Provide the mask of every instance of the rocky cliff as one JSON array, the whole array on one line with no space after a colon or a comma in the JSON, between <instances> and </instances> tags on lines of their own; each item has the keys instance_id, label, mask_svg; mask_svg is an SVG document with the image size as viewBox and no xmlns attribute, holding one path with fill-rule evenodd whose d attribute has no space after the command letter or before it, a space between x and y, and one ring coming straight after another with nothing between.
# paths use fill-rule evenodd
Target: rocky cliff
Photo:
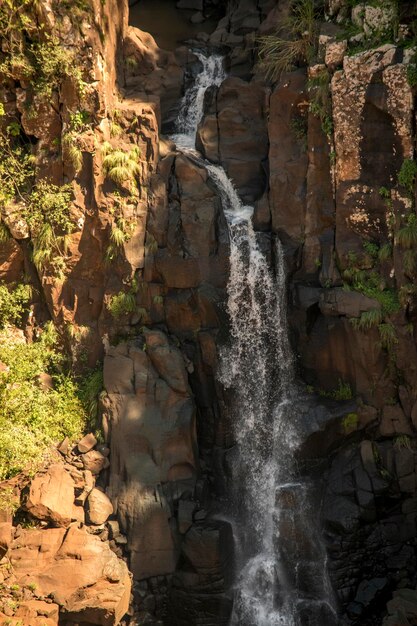
<instances>
[{"instance_id":1,"label":"rocky cliff","mask_svg":"<svg viewBox=\"0 0 417 626\"><path fill-rule=\"evenodd\" d=\"M0 127L5 167L0 166L0 282L12 290L26 283L32 288L19 319L28 343L36 341L46 321L53 321L76 380L88 375L90 368L103 369L104 385L97 409L104 443L91 439L67 442L45 467L28 477L23 473L1 485L4 503L10 493L20 501L13 518L5 503L0 531L2 619L12 623L117 624L127 612L126 624L229 624L233 595L233 537L230 523L219 515L227 501L234 444L229 397L216 378L219 348L227 339L226 293L229 265L228 231L218 191L205 168L191 156L180 152L164 132L171 132L184 89L202 68L191 49L206 48L224 53L229 78L206 93L203 118L198 129L197 147L206 159L224 166L244 202L255 206L254 225L272 264L275 237L283 241L289 280L289 322L292 342L305 395L302 419L306 436L299 452L300 472L318 481L329 570L343 624L412 624L417 619L416 504L417 361L415 323L417 221L415 215L416 36L414 3L330 1L316 10L313 19L312 55L265 77L268 64L257 64L257 48L279 29L304 39L291 20L291 4L285 0L236 0L228 3L180 1L196 22L217 10L224 14L215 31L171 52L160 49L152 35L128 25L128 5L124 0L62 2L26 0L0 7L1 45ZM40 199L62 197L65 205Z\"/></svg>"}]
</instances>

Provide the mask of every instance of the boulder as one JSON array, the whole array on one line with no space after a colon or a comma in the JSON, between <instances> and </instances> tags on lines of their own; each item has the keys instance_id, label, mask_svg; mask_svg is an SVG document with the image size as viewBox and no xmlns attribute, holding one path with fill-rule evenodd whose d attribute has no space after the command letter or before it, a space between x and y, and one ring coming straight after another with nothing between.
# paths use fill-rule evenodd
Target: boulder
<instances>
[{"instance_id":1,"label":"boulder","mask_svg":"<svg viewBox=\"0 0 417 626\"><path fill-rule=\"evenodd\" d=\"M99 525L104 524L113 512L113 507L111 502L105 493L96 488L93 488L89 495L86 502L86 514L87 520L90 524Z\"/></svg>"},{"instance_id":2,"label":"boulder","mask_svg":"<svg viewBox=\"0 0 417 626\"><path fill-rule=\"evenodd\" d=\"M10 547L10 560L17 583L21 586L35 585L38 594L52 599L60 608L61 618L64 623L85 623L103 626L116 626L128 609L131 584L127 566L110 550L109 545L86 531L72 526L68 530L61 528L41 530L20 529Z\"/></svg>"},{"instance_id":3,"label":"boulder","mask_svg":"<svg viewBox=\"0 0 417 626\"><path fill-rule=\"evenodd\" d=\"M74 490L74 481L62 464L57 463L50 466L45 473L37 474L31 482L25 506L26 510L34 517L38 519L50 522L56 526L68 526L73 518Z\"/></svg>"},{"instance_id":4,"label":"boulder","mask_svg":"<svg viewBox=\"0 0 417 626\"><path fill-rule=\"evenodd\" d=\"M77 445L79 452L83 454L88 452L93 449L96 445L97 444L97 440L93 433L86 434L78 443Z\"/></svg>"},{"instance_id":5,"label":"boulder","mask_svg":"<svg viewBox=\"0 0 417 626\"><path fill-rule=\"evenodd\" d=\"M109 459L96 450L90 450L90 451L82 455L82 460L85 470L89 470L94 475L98 475L101 471L109 466Z\"/></svg>"},{"instance_id":6,"label":"boulder","mask_svg":"<svg viewBox=\"0 0 417 626\"><path fill-rule=\"evenodd\" d=\"M13 527L11 522L0 522L0 561L6 553L10 545L12 538Z\"/></svg>"}]
</instances>

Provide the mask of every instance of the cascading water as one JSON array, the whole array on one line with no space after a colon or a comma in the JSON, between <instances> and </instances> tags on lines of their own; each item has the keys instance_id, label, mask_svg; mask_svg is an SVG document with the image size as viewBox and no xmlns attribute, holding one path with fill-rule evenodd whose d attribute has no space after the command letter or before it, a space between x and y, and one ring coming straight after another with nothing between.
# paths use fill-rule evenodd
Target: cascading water
<instances>
[{"instance_id":1,"label":"cascading water","mask_svg":"<svg viewBox=\"0 0 417 626\"><path fill-rule=\"evenodd\" d=\"M195 81L185 93L180 106L180 110L176 125L176 133L172 138L179 147L184 148L194 149L197 130L198 125L203 115L204 97L208 88L212 86L219 86L225 78L224 63L223 57L219 55L212 55L208 56L199 51L192 51L202 65L202 69L197 76Z\"/></svg>"},{"instance_id":2,"label":"cascading water","mask_svg":"<svg viewBox=\"0 0 417 626\"><path fill-rule=\"evenodd\" d=\"M297 392L294 382L293 363L286 323L286 282L282 246L277 238L272 255L266 255L252 226L253 207L243 205L232 183L222 167L205 162L195 151L195 141L198 124L203 114L204 94L208 86L221 84L225 77L222 59L216 55L209 57L196 53L203 67L194 86L184 97L174 140L179 148L189 154L208 170L221 198L230 233L230 275L228 283L228 307L231 341L221 352L220 380L234 398L232 408L238 452L233 469L234 510L240 547L235 601L232 622L234 626L305 626L310 625L333 626L337 621L329 599L331 595L326 572L325 551L311 525L314 516L310 513L308 484L297 481L293 458L298 442L296 422Z\"/></svg>"}]
</instances>

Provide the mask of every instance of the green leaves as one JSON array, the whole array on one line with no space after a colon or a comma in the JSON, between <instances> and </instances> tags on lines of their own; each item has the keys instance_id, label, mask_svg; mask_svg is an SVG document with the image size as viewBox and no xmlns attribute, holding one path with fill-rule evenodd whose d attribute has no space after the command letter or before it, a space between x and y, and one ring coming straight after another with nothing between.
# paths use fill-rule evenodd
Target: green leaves
<instances>
[{"instance_id":1,"label":"green leaves","mask_svg":"<svg viewBox=\"0 0 417 626\"><path fill-rule=\"evenodd\" d=\"M27 310L31 298L32 292L30 285L24 284L10 284L6 286L5 284L0 284L0 329L3 329L6 325L13 324L19 325L24 314Z\"/></svg>"},{"instance_id":2,"label":"green leaves","mask_svg":"<svg viewBox=\"0 0 417 626\"><path fill-rule=\"evenodd\" d=\"M0 413L0 480L6 479L22 471L31 471L36 470L47 454L51 446L57 443L65 437L76 438L81 435L88 417L80 397L77 381L69 375L63 372L62 356L56 345L56 334L51 326L47 325L39 340L31 344L15 338L5 330L0 333L0 360L8 369L0 374L0 405L2 409ZM53 378L53 388L47 390L41 385L40 376L48 372Z\"/></svg>"}]
</instances>

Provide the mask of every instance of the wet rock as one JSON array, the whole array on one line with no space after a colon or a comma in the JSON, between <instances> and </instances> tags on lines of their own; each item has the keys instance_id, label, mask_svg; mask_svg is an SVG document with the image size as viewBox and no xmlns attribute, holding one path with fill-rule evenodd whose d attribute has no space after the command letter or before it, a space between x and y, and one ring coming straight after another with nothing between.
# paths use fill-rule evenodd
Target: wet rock
<instances>
[{"instance_id":1,"label":"wet rock","mask_svg":"<svg viewBox=\"0 0 417 626\"><path fill-rule=\"evenodd\" d=\"M245 201L252 202L262 196L265 190L266 182L267 136L266 120L268 112L267 91L262 83L254 82L248 83L238 78L228 78L223 83L215 95L198 131L198 146L206 157L213 162L222 164L228 175L233 181Z\"/></svg>"}]
</instances>

